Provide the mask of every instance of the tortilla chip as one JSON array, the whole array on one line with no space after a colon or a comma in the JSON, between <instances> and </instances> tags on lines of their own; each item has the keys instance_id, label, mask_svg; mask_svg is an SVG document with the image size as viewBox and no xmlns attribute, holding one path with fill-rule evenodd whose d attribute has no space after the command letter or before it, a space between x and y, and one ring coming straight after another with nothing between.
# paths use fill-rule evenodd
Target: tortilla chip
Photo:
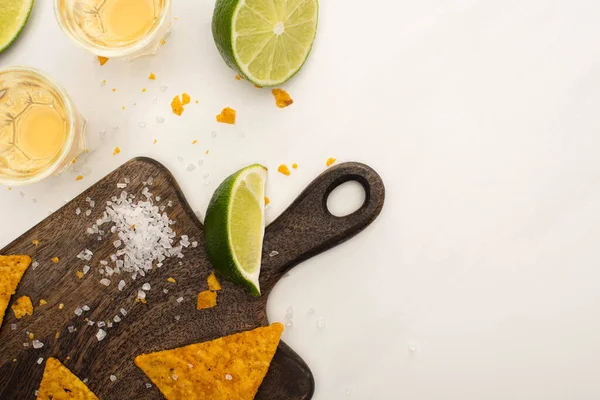
<instances>
[{"instance_id":1,"label":"tortilla chip","mask_svg":"<svg viewBox=\"0 0 600 400\"><path fill-rule=\"evenodd\" d=\"M222 288L220 283L214 273L211 273L207 279L208 286L209 290L214 291L218 291Z\"/></svg>"},{"instance_id":2,"label":"tortilla chip","mask_svg":"<svg viewBox=\"0 0 600 400\"><path fill-rule=\"evenodd\" d=\"M88 387L76 376L58 360L54 358L49 358L46 364L38 395L36 400L65 400L69 399L86 400L98 400L98 397L92 393Z\"/></svg>"},{"instance_id":3,"label":"tortilla chip","mask_svg":"<svg viewBox=\"0 0 600 400\"><path fill-rule=\"evenodd\" d=\"M16 301L11 307L14 313L16 318L19 319L26 315L33 315L33 305L31 299L27 296L22 296L16 300Z\"/></svg>"},{"instance_id":4,"label":"tortilla chip","mask_svg":"<svg viewBox=\"0 0 600 400\"><path fill-rule=\"evenodd\" d=\"M207 309L217 306L217 294L215 291L207 290L198 294L197 303L197 310Z\"/></svg>"},{"instance_id":5,"label":"tortilla chip","mask_svg":"<svg viewBox=\"0 0 600 400\"><path fill-rule=\"evenodd\" d=\"M267 327L263 327L217 339L212 341L194 344L176 349L137 356L135 362L159 389L167 400L192 400L196 399L227 400L250 400L254 398L267 372L278 345L283 328L283 324L275 323Z\"/></svg>"},{"instance_id":6,"label":"tortilla chip","mask_svg":"<svg viewBox=\"0 0 600 400\"><path fill-rule=\"evenodd\" d=\"M14 294L19 283L26 270L31 263L31 257L24 255L18 256L0 256L0 327L2 324L3 318L9 303L10 297Z\"/></svg>"}]
</instances>

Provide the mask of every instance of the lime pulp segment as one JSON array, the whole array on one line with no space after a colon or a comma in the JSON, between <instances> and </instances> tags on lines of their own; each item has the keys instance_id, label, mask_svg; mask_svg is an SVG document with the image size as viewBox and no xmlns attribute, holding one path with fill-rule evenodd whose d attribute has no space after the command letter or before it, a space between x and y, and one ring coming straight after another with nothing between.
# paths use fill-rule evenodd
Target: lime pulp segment
<instances>
[{"instance_id":1,"label":"lime pulp segment","mask_svg":"<svg viewBox=\"0 0 600 400\"><path fill-rule=\"evenodd\" d=\"M0 0L0 53L6 49L18 37L28 20L33 4L34 0Z\"/></svg>"}]
</instances>

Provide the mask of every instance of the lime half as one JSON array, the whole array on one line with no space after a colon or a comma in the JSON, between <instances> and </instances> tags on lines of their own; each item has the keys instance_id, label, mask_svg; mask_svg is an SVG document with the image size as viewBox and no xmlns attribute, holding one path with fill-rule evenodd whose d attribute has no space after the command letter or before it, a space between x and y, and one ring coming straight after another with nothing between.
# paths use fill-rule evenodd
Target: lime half
<instances>
[{"instance_id":1,"label":"lime half","mask_svg":"<svg viewBox=\"0 0 600 400\"><path fill-rule=\"evenodd\" d=\"M316 34L318 19L318 0L217 0L212 23L213 36L218 49L228 65L257 86L278 86L290 79L299 71L308 57Z\"/></svg>"},{"instance_id":2,"label":"lime half","mask_svg":"<svg viewBox=\"0 0 600 400\"><path fill-rule=\"evenodd\" d=\"M33 6L34 0L0 0L0 53L1 53L12 44L19 35L26 24L28 20Z\"/></svg>"},{"instance_id":3,"label":"lime half","mask_svg":"<svg viewBox=\"0 0 600 400\"><path fill-rule=\"evenodd\" d=\"M259 279L260 271L263 239L265 226L264 217L264 209L265 203L264 196L267 171L264 166L256 164L239 171L227 178L216 190L211 199L206 214L204 231L207 253L211 262L220 275L234 282L246 286L255 297L260 295Z\"/></svg>"}]
</instances>

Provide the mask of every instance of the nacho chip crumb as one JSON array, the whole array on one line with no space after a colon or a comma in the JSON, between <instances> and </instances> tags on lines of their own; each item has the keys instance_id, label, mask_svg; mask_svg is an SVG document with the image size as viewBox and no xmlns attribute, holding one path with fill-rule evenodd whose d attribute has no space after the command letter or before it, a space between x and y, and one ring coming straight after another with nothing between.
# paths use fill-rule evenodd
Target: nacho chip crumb
<instances>
[{"instance_id":1,"label":"nacho chip crumb","mask_svg":"<svg viewBox=\"0 0 600 400\"><path fill-rule=\"evenodd\" d=\"M262 87L255 84L254 83L254 87L260 89L262 89Z\"/></svg>"},{"instance_id":2,"label":"nacho chip crumb","mask_svg":"<svg viewBox=\"0 0 600 400\"><path fill-rule=\"evenodd\" d=\"M265 204L265 206L269 204L270 204L270 200L269 197L265 196L264 198Z\"/></svg>"},{"instance_id":3,"label":"nacho chip crumb","mask_svg":"<svg viewBox=\"0 0 600 400\"><path fill-rule=\"evenodd\" d=\"M60 333L58 330L55 334L55 339L58 339L60 337Z\"/></svg>"},{"instance_id":4,"label":"nacho chip crumb","mask_svg":"<svg viewBox=\"0 0 600 400\"><path fill-rule=\"evenodd\" d=\"M156 80L156 75L152 72L151 71L148 77L148 79L152 80Z\"/></svg>"},{"instance_id":5,"label":"nacho chip crumb","mask_svg":"<svg viewBox=\"0 0 600 400\"><path fill-rule=\"evenodd\" d=\"M174 278L170 277L166 280L171 283L176 283L176 280Z\"/></svg>"},{"instance_id":6,"label":"nacho chip crumb","mask_svg":"<svg viewBox=\"0 0 600 400\"><path fill-rule=\"evenodd\" d=\"M217 122L231 124L235 124L236 118L236 111L229 107L225 107L220 114L216 116L216 118Z\"/></svg>"},{"instance_id":7,"label":"nacho chip crumb","mask_svg":"<svg viewBox=\"0 0 600 400\"><path fill-rule=\"evenodd\" d=\"M118 89L114 88L113 87L112 92L116 92L116 90Z\"/></svg>"},{"instance_id":8,"label":"nacho chip crumb","mask_svg":"<svg viewBox=\"0 0 600 400\"><path fill-rule=\"evenodd\" d=\"M293 169L297 169L298 168L298 164L297 163L293 163L292 166Z\"/></svg>"},{"instance_id":9,"label":"nacho chip crumb","mask_svg":"<svg viewBox=\"0 0 600 400\"><path fill-rule=\"evenodd\" d=\"M291 173L289 169L286 164L281 164L278 168L278 172L279 172L284 175L289 176L290 176Z\"/></svg>"},{"instance_id":10,"label":"nacho chip crumb","mask_svg":"<svg viewBox=\"0 0 600 400\"><path fill-rule=\"evenodd\" d=\"M279 89L272 89L272 94L274 95L276 102L277 107L282 108L288 107L289 106L294 103L294 102L290 96L285 90Z\"/></svg>"},{"instance_id":11,"label":"nacho chip crumb","mask_svg":"<svg viewBox=\"0 0 600 400\"><path fill-rule=\"evenodd\" d=\"M40 299L39 304L41 306L48 304L46 303L48 302L44 299Z\"/></svg>"},{"instance_id":12,"label":"nacho chip crumb","mask_svg":"<svg viewBox=\"0 0 600 400\"><path fill-rule=\"evenodd\" d=\"M144 93L148 90L146 88L142 88L141 92Z\"/></svg>"},{"instance_id":13,"label":"nacho chip crumb","mask_svg":"<svg viewBox=\"0 0 600 400\"><path fill-rule=\"evenodd\" d=\"M82 271L76 271L76 276L80 279L82 279L84 275Z\"/></svg>"},{"instance_id":14,"label":"nacho chip crumb","mask_svg":"<svg viewBox=\"0 0 600 400\"><path fill-rule=\"evenodd\" d=\"M156 144L157 143L157 139L154 139L153 142L153 144Z\"/></svg>"},{"instance_id":15,"label":"nacho chip crumb","mask_svg":"<svg viewBox=\"0 0 600 400\"><path fill-rule=\"evenodd\" d=\"M30 298L27 296L23 296L19 298L15 302L11 307L14 313L16 318L19 319L26 315L33 315L33 305Z\"/></svg>"},{"instance_id":16,"label":"nacho chip crumb","mask_svg":"<svg viewBox=\"0 0 600 400\"><path fill-rule=\"evenodd\" d=\"M179 96L180 95L176 95L171 102L172 112L180 117L184 110L183 105Z\"/></svg>"},{"instance_id":17,"label":"nacho chip crumb","mask_svg":"<svg viewBox=\"0 0 600 400\"><path fill-rule=\"evenodd\" d=\"M218 291L222 289L222 287L216 276L214 272L208 276L207 281L209 290L214 291Z\"/></svg>"},{"instance_id":18,"label":"nacho chip crumb","mask_svg":"<svg viewBox=\"0 0 600 400\"><path fill-rule=\"evenodd\" d=\"M16 358L13 358L12 362L14 363L18 360Z\"/></svg>"},{"instance_id":19,"label":"nacho chip crumb","mask_svg":"<svg viewBox=\"0 0 600 400\"><path fill-rule=\"evenodd\" d=\"M236 80L242 80L244 79L241 75L237 74L235 77Z\"/></svg>"},{"instance_id":20,"label":"nacho chip crumb","mask_svg":"<svg viewBox=\"0 0 600 400\"><path fill-rule=\"evenodd\" d=\"M58 257L54 256L56 257L51 258L51 261L54 263L58 263L60 261L59 257Z\"/></svg>"},{"instance_id":21,"label":"nacho chip crumb","mask_svg":"<svg viewBox=\"0 0 600 400\"><path fill-rule=\"evenodd\" d=\"M193 144L197 144L198 141L197 140L193 140L192 143Z\"/></svg>"},{"instance_id":22,"label":"nacho chip crumb","mask_svg":"<svg viewBox=\"0 0 600 400\"><path fill-rule=\"evenodd\" d=\"M181 97L182 97L182 105L186 105L190 103L191 99L189 95L189 94L184 92Z\"/></svg>"},{"instance_id":23,"label":"nacho chip crumb","mask_svg":"<svg viewBox=\"0 0 600 400\"><path fill-rule=\"evenodd\" d=\"M326 166L328 167L335 163L337 161L336 158L330 157L326 162Z\"/></svg>"},{"instance_id":24,"label":"nacho chip crumb","mask_svg":"<svg viewBox=\"0 0 600 400\"><path fill-rule=\"evenodd\" d=\"M62 303L60 303L58 307L60 311L61 310L64 308L64 304Z\"/></svg>"},{"instance_id":25,"label":"nacho chip crumb","mask_svg":"<svg viewBox=\"0 0 600 400\"><path fill-rule=\"evenodd\" d=\"M79 175L76 177L76 181L79 181L83 179L84 177L81 175Z\"/></svg>"},{"instance_id":26,"label":"nacho chip crumb","mask_svg":"<svg viewBox=\"0 0 600 400\"><path fill-rule=\"evenodd\" d=\"M161 45L165 45L166 44L166 40L165 39L161 39L160 43Z\"/></svg>"},{"instance_id":27,"label":"nacho chip crumb","mask_svg":"<svg viewBox=\"0 0 600 400\"><path fill-rule=\"evenodd\" d=\"M29 337L30 340L33 340L34 338L34 334L33 333L29 333L28 337Z\"/></svg>"},{"instance_id":28,"label":"nacho chip crumb","mask_svg":"<svg viewBox=\"0 0 600 400\"><path fill-rule=\"evenodd\" d=\"M99 56L97 57L99 62L101 66L105 65L108 60L110 59L105 57Z\"/></svg>"},{"instance_id":29,"label":"nacho chip crumb","mask_svg":"<svg viewBox=\"0 0 600 400\"><path fill-rule=\"evenodd\" d=\"M205 153L205 155L208 155L209 154L209 150L206 150Z\"/></svg>"},{"instance_id":30,"label":"nacho chip crumb","mask_svg":"<svg viewBox=\"0 0 600 400\"><path fill-rule=\"evenodd\" d=\"M122 106L122 110L126 110L126 106Z\"/></svg>"},{"instance_id":31,"label":"nacho chip crumb","mask_svg":"<svg viewBox=\"0 0 600 400\"><path fill-rule=\"evenodd\" d=\"M34 239L33 241L32 239L32 244L37 247L40 243L40 241L36 239Z\"/></svg>"},{"instance_id":32,"label":"nacho chip crumb","mask_svg":"<svg viewBox=\"0 0 600 400\"><path fill-rule=\"evenodd\" d=\"M115 148L113 152L113 156L116 155L120 154L121 150L118 146L116 147Z\"/></svg>"},{"instance_id":33,"label":"nacho chip crumb","mask_svg":"<svg viewBox=\"0 0 600 400\"><path fill-rule=\"evenodd\" d=\"M217 305L216 299L217 301L217 293L210 290L199 292L197 300L197 310L201 310L211 308Z\"/></svg>"}]
</instances>

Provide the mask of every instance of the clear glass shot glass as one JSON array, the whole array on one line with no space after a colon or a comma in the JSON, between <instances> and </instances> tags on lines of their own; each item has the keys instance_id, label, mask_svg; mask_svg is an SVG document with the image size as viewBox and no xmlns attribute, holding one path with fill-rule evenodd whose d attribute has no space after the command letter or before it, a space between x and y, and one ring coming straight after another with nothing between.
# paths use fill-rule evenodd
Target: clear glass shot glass
<instances>
[{"instance_id":1,"label":"clear glass shot glass","mask_svg":"<svg viewBox=\"0 0 600 400\"><path fill-rule=\"evenodd\" d=\"M131 60L141 56L156 54L158 50L168 35L172 26L171 11L171 0L54 0L55 13L60 26L69 37L82 47L96 55L108 58L119 58Z\"/></svg>"},{"instance_id":2,"label":"clear glass shot glass","mask_svg":"<svg viewBox=\"0 0 600 400\"><path fill-rule=\"evenodd\" d=\"M87 149L84 136L86 121L76 110L67 92L53 79L40 71L25 67L8 67L0 70L0 183L8 185L22 185L37 182L51 175L56 175L63 171L81 154Z\"/></svg>"}]
</instances>

